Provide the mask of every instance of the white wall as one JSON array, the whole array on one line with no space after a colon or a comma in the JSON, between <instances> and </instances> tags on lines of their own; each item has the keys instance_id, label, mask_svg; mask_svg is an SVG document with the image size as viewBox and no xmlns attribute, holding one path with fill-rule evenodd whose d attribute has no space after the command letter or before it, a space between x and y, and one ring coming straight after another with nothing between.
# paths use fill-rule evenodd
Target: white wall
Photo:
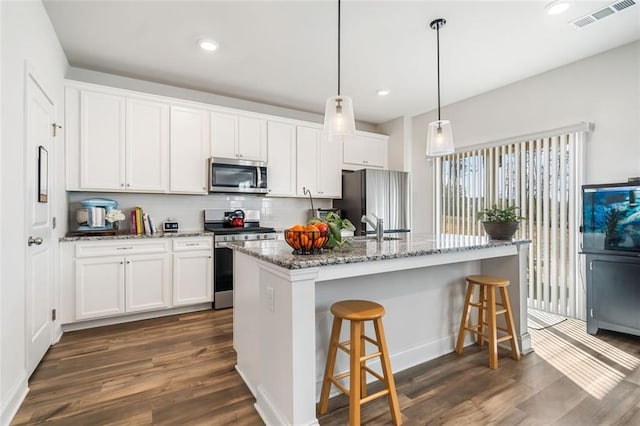
<instances>
[{"instance_id":1,"label":"white wall","mask_svg":"<svg viewBox=\"0 0 640 426\"><path fill-rule=\"evenodd\" d=\"M640 42L635 42L451 105L442 108L442 117L452 121L456 148L552 129L589 120L595 124L595 130L589 137L586 147L586 183L600 183L626 181L629 176L640 176ZM413 230L420 232L431 232L433 223L433 168L422 154L425 149L427 124L436 118L435 111L413 117L413 160L412 164L413 198Z\"/></svg>"},{"instance_id":2,"label":"white wall","mask_svg":"<svg viewBox=\"0 0 640 426\"><path fill-rule=\"evenodd\" d=\"M411 134L412 134L410 125L411 121L411 117L400 117L379 125L378 128L379 132L389 135L388 146L388 167L390 170L411 171Z\"/></svg>"},{"instance_id":3,"label":"white wall","mask_svg":"<svg viewBox=\"0 0 640 426\"><path fill-rule=\"evenodd\" d=\"M44 7L40 1L2 1L1 26L2 38L1 65L2 119L1 172L3 177L1 183L2 207L1 225L0 322L1 343L0 348L0 424L8 424L26 392L25 289L26 232L24 215L25 199L24 165L25 119L24 113L25 73L25 64L28 63L47 92L54 100L58 122L62 119L63 81L67 66L67 62ZM53 206L58 215L66 212L65 198L60 173L63 169L60 162L63 157L62 146L55 154L56 177L52 179Z\"/></svg>"}]
</instances>

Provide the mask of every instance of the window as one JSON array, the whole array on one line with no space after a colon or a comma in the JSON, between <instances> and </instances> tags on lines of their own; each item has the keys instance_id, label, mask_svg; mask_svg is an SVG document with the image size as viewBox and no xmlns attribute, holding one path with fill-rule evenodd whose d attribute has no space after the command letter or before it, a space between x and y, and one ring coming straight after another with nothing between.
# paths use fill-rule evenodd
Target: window
<instances>
[{"instance_id":1,"label":"window","mask_svg":"<svg viewBox=\"0 0 640 426\"><path fill-rule=\"evenodd\" d=\"M476 218L477 212L494 204L503 207L514 205L519 207L520 214L528 219L521 223L515 237L533 240L528 257L528 302L530 307L584 319L585 313L585 296L578 269L580 189L582 184L582 145L589 126L585 123L553 135L502 142L441 157L436 160L436 185L435 200L436 210L435 229L437 234L485 235L482 225Z\"/></svg>"}]
</instances>

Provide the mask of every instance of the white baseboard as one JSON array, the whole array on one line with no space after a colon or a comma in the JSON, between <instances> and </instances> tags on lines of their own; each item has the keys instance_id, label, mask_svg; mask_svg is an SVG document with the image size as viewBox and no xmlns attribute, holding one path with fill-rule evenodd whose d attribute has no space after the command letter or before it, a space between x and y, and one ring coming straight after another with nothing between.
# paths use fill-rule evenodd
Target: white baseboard
<instances>
[{"instance_id":1,"label":"white baseboard","mask_svg":"<svg viewBox=\"0 0 640 426\"><path fill-rule=\"evenodd\" d=\"M7 400L0 401L0 426L9 426L25 398L29 390L28 385L28 379L25 373L22 378L18 380L6 396Z\"/></svg>"},{"instance_id":2,"label":"white baseboard","mask_svg":"<svg viewBox=\"0 0 640 426\"><path fill-rule=\"evenodd\" d=\"M54 323L53 333L52 340L52 345L58 343L63 334L62 326L58 323Z\"/></svg>"},{"instance_id":3,"label":"white baseboard","mask_svg":"<svg viewBox=\"0 0 640 426\"><path fill-rule=\"evenodd\" d=\"M267 426L288 426L291 424L286 422L279 412L275 408L263 390L261 386L258 386L256 399L257 401L254 405L260 416ZM317 419L313 418L306 423L298 425L301 426L319 426Z\"/></svg>"},{"instance_id":4,"label":"white baseboard","mask_svg":"<svg viewBox=\"0 0 640 426\"><path fill-rule=\"evenodd\" d=\"M249 380L247 378L238 366L237 363L234 368L238 373L251 392L254 398L256 398L256 393L255 384L254 384Z\"/></svg>"},{"instance_id":5,"label":"white baseboard","mask_svg":"<svg viewBox=\"0 0 640 426\"><path fill-rule=\"evenodd\" d=\"M93 320L82 321L66 324L61 325L63 332L79 330L93 328L107 325L111 325L136 321L174 315L205 310L211 310L212 308L211 302L207 302L201 304L185 306L165 310L146 312L114 317L104 318Z\"/></svg>"}]
</instances>

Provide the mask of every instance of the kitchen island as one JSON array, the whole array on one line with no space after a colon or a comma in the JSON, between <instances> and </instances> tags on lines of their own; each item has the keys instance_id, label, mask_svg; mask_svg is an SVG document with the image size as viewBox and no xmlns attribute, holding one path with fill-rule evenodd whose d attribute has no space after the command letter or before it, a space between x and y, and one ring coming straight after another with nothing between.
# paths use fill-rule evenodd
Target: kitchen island
<instances>
[{"instance_id":1,"label":"kitchen island","mask_svg":"<svg viewBox=\"0 0 640 426\"><path fill-rule=\"evenodd\" d=\"M326 250L323 254L304 256L291 254L291 248L283 241L265 241L234 244L234 347L237 353L237 369L256 398L256 408L267 425L317 425L315 404L319 397L332 319L329 308L336 300L365 299L381 303L385 308L384 322L393 371L397 372L453 351L460 320L466 286L464 277L471 274L493 274L510 279L509 294L512 305L518 342L523 353L531 352L530 336L527 331L526 302L526 255L530 241L490 241L485 238L453 235L436 237L424 235L408 234L403 238L378 242L374 239L353 242L342 249ZM347 356L338 356L336 372L348 370ZM347 338L348 327L343 327L342 341ZM371 362L372 369L379 371L379 363Z\"/></svg>"}]
</instances>

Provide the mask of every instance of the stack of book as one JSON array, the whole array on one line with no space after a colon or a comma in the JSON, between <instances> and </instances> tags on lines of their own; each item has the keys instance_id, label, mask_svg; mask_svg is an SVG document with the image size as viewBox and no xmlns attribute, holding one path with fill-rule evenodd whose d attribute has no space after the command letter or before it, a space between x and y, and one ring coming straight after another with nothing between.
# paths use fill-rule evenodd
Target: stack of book
<instances>
[{"instance_id":1,"label":"stack of book","mask_svg":"<svg viewBox=\"0 0 640 426\"><path fill-rule=\"evenodd\" d=\"M131 217L130 227L131 233L135 235L152 235L156 233L156 227L154 222L152 218L145 213L141 207L134 207L131 211L130 219Z\"/></svg>"}]
</instances>

